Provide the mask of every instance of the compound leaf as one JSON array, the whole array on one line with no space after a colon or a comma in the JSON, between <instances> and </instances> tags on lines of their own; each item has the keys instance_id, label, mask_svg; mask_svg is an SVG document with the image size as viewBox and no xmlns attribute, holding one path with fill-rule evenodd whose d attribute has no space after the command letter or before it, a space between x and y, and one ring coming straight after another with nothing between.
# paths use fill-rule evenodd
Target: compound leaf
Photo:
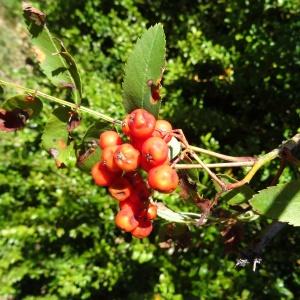
<instances>
[{"instance_id":1,"label":"compound leaf","mask_svg":"<svg viewBox=\"0 0 300 300\"><path fill-rule=\"evenodd\" d=\"M37 9L24 3L23 9L23 13L28 30L31 35L34 52L42 70L52 83L57 86L63 88L70 88L74 96L75 103L80 104L82 91L80 77L74 60L66 50L61 41L53 37L46 25L46 15Z\"/></svg>"},{"instance_id":2,"label":"compound leaf","mask_svg":"<svg viewBox=\"0 0 300 300\"><path fill-rule=\"evenodd\" d=\"M13 97L8 99L3 103L2 107L7 110L19 109L26 112L28 114L29 118L33 118L39 115L39 114L42 110L43 106L42 102L36 97L31 95L17 95Z\"/></svg>"},{"instance_id":3,"label":"compound leaf","mask_svg":"<svg viewBox=\"0 0 300 300\"><path fill-rule=\"evenodd\" d=\"M129 58L125 67L125 76L123 84L123 101L126 111L129 112L137 108L143 108L157 117L158 115L160 104L160 97L159 92L160 84L165 65L165 48L166 44L164 31L161 24L157 24L154 26L149 28L137 42Z\"/></svg>"},{"instance_id":4,"label":"compound leaf","mask_svg":"<svg viewBox=\"0 0 300 300\"><path fill-rule=\"evenodd\" d=\"M291 225L300 226L300 180L296 180L285 184L279 184L260 191L251 198L249 202L252 207L256 212L269 218L283 222L287 222Z\"/></svg>"},{"instance_id":5,"label":"compound leaf","mask_svg":"<svg viewBox=\"0 0 300 300\"><path fill-rule=\"evenodd\" d=\"M68 122L70 117L70 112L68 108L62 107L57 107L52 113L45 127L42 137L42 145L54 158L58 167L65 166L63 165L69 166L74 165L76 159L75 158L74 144L69 142Z\"/></svg>"}]
</instances>

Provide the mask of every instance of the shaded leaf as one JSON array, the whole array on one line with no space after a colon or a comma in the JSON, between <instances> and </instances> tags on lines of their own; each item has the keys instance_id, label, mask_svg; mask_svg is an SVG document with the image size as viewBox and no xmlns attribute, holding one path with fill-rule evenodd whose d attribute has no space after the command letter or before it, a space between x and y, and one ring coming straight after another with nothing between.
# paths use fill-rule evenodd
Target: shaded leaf
<instances>
[{"instance_id":1,"label":"shaded leaf","mask_svg":"<svg viewBox=\"0 0 300 300\"><path fill-rule=\"evenodd\" d=\"M77 162L77 166L81 169L86 172L90 172L92 167L98 162L100 161L101 155L101 148L97 145L96 144L95 148L91 147L78 157Z\"/></svg>"},{"instance_id":2,"label":"shaded leaf","mask_svg":"<svg viewBox=\"0 0 300 300\"><path fill-rule=\"evenodd\" d=\"M61 167L65 165L69 166L74 164L75 160L75 156L74 145L73 143L68 144L69 140L68 123L70 116L70 112L68 108L63 107L59 107L54 110L47 123L44 130L42 137L42 145L54 158L58 167Z\"/></svg>"},{"instance_id":3,"label":"shaded leaf","mask_svg":"<svg viewBox=\"0 0 300 300\"><path fill-rule=\"evenodd\" d=\"M5 109L0 109L0 131L4 131L9 132L14 131L18 129L20 129L24 127L26 122L29 117L28 113L27 112L20 109L14 109L10 111L4 110Z\"/></svg>"},{"instance_id":4,"label":"shaded leaf","mask_svg":"<svg viewBox=\"0 0 300 300\"><path fill-rule=\"evenodd\" d=\"M67 130L70 132L72 131L80 125L80 118L78 113L74 111L70 111L70 116L68 122Z\"/></svg>"},{"instance_id":5,"label":"shaded leaf","mask_svg":"<svg viewBox=\"0 0 300 300\"><path fill-rule=\"evenodd\" d=\"M256 212L269 218L283 222L287 222L291 225L300 226L300 180L296 180L285 184L281 184L262 190L255 194L249 202L252 207Z\"/></svg>"},{"instance_id":6,"label":"shaded leaf","mask_svg":"<svg viewBox=\"0 0 300 300\"><path fill-rule=\"evenodd\" d=\"M81 83L78 71L75 63L72 57L68 53L60 42L52 36L45 23L46 17L44 13L34 8L27 4L24 4L23 11L25 20L32 39L33 49L42 70L52 83L57 86L63 88L71 88L75 99L75 103L80 104L81 94Z\"/></svg>"},{"instance_id":7,"label":"shaded leaf","mask_svg":"<svg viewBox=\"0 0 300 300\"><path fill-rule=\"evenodd\" d=\"M195 182L199 182L199 169L197 168L190 168L192 169L188 169L180 170L180 172L184 172L188 176L189 180L191 180ZM180 161L179 164L192 164L196 162L192 160L191 160L184 159Z\"/></svg>"},{"instance_id":8,"label":"shaded leaf","mask_svg":"<svg viewBox=\"0 0 300 300\"><path fill-rule=\"evenodd\" d=\"M165 65L165 45L166 47L165 35L161 24L157 24L154 26L149 28L137 42L129 58L125 67L125 76L123 84L123 101L126 111L129 112L137 108L143 108L150 112L157 117L158 115L160 104L160 100L159 89Z\"/></svg>"},{"instance_id":9,"label":"shaded leaf","mask_svg":"<svg viewBox=\"0 0 300 300\"><path fill-rule=\"evenodd\" d=\"M220 195L219 199L224 201L228 203L228 204L232 206L241 204L248 201L255 193L247 184L232 190L225 192ZM218 174L219 177L226 183L233 183L237 182L237 180L225 174ZM217 191L220 191L220 186L216 183L214 182L215 188L216 186Z\"/></svg>"},{"instance_id":10,"label":"shaded leaf","mask_svg":"<svg viewBox=\"0 0 300 300\"><path fill-rule=\"evenodd\" d=\"M86 132L82 142L81 149L80 153L77 160L77 166L84 171L89 172L94 165L96 163L100 160L101 156L101 149L98 144L99 137L101 132L102 132L109 129L109 127L106 122L96 122L88 128L87 132Z\"/></svg>"},{"instance_id":11,"label":"shaded leaf","mask_svg":"<svg viewBox=\"0 0 300 300\"><path fill-rule=\"evenodd\" d=\"M101 133L107 130L110 130L111 127L109 126L107 122L97 121L88 128L83 138L83 143L86 144L91 143L95 143L97 144L99 139L100 133Z\"/></svg>"},{"instance_id":12,"label":"shaded leaf","mask_svg":"<svg viewBox=\"0 0 300 300\"><path fill-rule=\"evenodd\" d=\"M43 106L42 102L36 97L31 95L17 95L13 97L8 99L3 103L2 107L7 110L10 110L19 109L27 113L29 117L29 118L33 118L39 115L39 114L42 110Z\"/></svg>"}]
</instances>

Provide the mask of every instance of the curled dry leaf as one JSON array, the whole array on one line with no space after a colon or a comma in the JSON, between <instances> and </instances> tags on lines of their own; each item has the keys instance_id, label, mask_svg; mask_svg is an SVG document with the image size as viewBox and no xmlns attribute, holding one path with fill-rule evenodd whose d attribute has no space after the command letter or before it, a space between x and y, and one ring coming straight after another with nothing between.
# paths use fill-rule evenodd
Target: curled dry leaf
<instances>
[{"instance_id":1,"label":"curled dry leaf","mask_svg":"<svg viewBox=\"0 0 300 300\"><path fill-rule=\"evenodd\" d=\"M3 131L9 132L14 131L18 129L20 129L24 127L26 122L29 117L29 115L26 111L19 109L8 110L0 109L0 130Z\"/></svg>"},{"instance_id":2,"label":"curled dry leaf","mask_svg":"<svg viewBox=\"0 0 300 300\"><path fill-rule=\"evenodd\" d=\"M43 26L46 20L46 16L44 13L37 9L33 7L29 4L25 2L23 2L23 6L22 4L24 14L33 21L35 25L39 26Z\"/></svg>"}]
</instances>

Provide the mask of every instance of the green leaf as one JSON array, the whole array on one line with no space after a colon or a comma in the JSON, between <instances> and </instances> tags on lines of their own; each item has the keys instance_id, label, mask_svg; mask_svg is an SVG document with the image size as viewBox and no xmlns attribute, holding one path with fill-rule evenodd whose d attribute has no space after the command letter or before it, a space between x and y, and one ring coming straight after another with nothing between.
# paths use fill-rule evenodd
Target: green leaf
<instances>
[{"instance_id":1,"label":"green leaf","mask_svg":"<svg viewBox=\"0 0 300 300\"><path fill-rule=\"evenodd\" d=\"M4 102L2 106L3 108L8 110L19 109L28 113L29 117L29 118L33 118L39 115L39 114L42 110L43 106L42 102L36 97L29 95L17 95L13 97L8 99Z\"/></svg>"},{"instance_id":2,"label":"green leaf","mask_svg":"<svg viewBox=\"0 0 300 300\"><path fill-rule=\"evenodd\" d=\"M98 143L99 138L100 134L101 133L107 130L111 130L111 127L105 122L98 121L91 125L87 130L83 138L83 144L85 145L89 143Z\"/></svg>"},{"instance_id":3,"label":"green leaf","mask_svg":"<svg viewBox=\"0 0 300 300\"><path fill-rule=\"evenodd\" d=\"M242 186L237 188L223 193L220 195L219 199L224 201L228 203L228 204L232 206L241 204L248 201L254 194L255 193L248 185L244 185ZM219 177L226 183L233 183L237 182L237 180L225 174L218 174ZM217 191L221 191L219 185L214 182Z\"/></svg>"},{"instance_id":4,"label":"green leaf","mask_svg":"<svg viewBox=\"0 0 300 300\"><path fill-rule=\"evenodd\" d=\"M46 17L44 13L28 5L24 5L23 10L26 23L32 39L33 49L42 70L52 83L57 86L63 88L71 88L75 99L75 103L79 104L82 96L81 87L81 81L74 59L69 54L61 42L52 36L45 23L45 19Z\"/></svg>"},{"instance_id":5,"label":"green leaf","mask_svg":"<svg viewBox=\"0 0 300 300\"><path fill-rule=\"evenodd\" d=\"M160 103L159 90L161 80L165 65L165 50L166 44L164 31L161 24L157 24L154 26L149 28L137 42L129 58L125 67L125 76L123 84L123 101L126 111L129 112L137 108L143 108L157 117L159 112Z\"/></svg>"},{"instance_id":6,"label":"green leaf","mask_svg":"<svg viewBox=\"0 0 300 300\"><path fill-rule=\"evenodd\" d=\"M101 155L101 149L98 145L94 148L92 147L78 157L77 162L77 166L82 170L86 172L90 172L92 168L96 163L100 161Z\"/></svg>"},{"instance_id":7,"label":"green leaf","mask_svg":"<svg viewBox=\"0 0 300 300\"><path fill-rule=\"evenodd\" d=\"M285 184L280 184L276 186L269 187L266 189L259 191L259 193L255 194L249 202L252 207L256 212L265 216L269 218L283 222L287 222L291 225L300 226L300 180L296 180Z\"/></svg>"},{"instance_id":8,"label":"green leaf","mask_svg":"<svg viewBox=\"0 0 300 300\"><path fill-rule=\"evenodd\" d=\"M58 167L63 166L61 165L71 166L75 164L75 157L74 144L72 143L68 144L69 140L69 133L67 128L70 115L68 108L64 107L59 107L54 110L47 123L44 130L42 137L42 145L54 158Z\"/></svg>"}]
</instances>

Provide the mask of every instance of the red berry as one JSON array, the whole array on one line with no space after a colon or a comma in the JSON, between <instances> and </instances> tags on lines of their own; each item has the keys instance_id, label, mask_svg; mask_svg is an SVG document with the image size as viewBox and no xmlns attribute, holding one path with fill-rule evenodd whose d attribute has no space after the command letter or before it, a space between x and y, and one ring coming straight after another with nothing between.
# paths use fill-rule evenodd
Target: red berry
<instances>
[{"instance_id":1,"label":"red berry","mask_svg":"<svg viewBox=\"0 0 300 300\"><path fill-rule=\"evenodd\" d=\"M173 192L176 188L179 182L179 179L177 174L175 170L173 169L168 165L162 165L151 169L148 174L148 182L150 187L154 189L163 193L169 193Z\"/></svg>"},{"instance_id":2,"label":"red berry","mask_svg":"<svg viewBox=\"0 0 300 300\"><path fill-rule=\"evenodd\" d=\"M122 140L120 136L119 136L117 132L113 131L104 131L100 136L99 140L99 144L102 149L104 149L107 147L111 146L120 145L122 144Z\"/></svg>"},{"instance_id":3,"label":"red berry","mask_svg":"<svg viewBox=\"0 0 300 300\"><path fill-rule=\"evenodd\" d=\"M143 162L147 164L150 168L163 164L168 158L168 146L164 140L159 137L151 137L145 141L142 147L142 158Z\"/></svg>"},{"instance_id":4,"label":"red berry","mask_svg":"<svg viewBox=\"0 0 300 300\"><path fill-rule=\"evenodd\" d=\"M118 146L114 154L114 159L119 168L126 172L134 171L138 168L140 161L140 152L134 148L131 144L125 143L125 144Z\"/></svg>"},{"instance_id":5,"label":"red berry","mask_svg":"<svg viewBox=\"0 0 300 300\"><path fill-rule=\"evenodd\" d=\"M157 216L157 206L151 203L150 203L147 210L147 217L151 220L155 219Z\"/></svg>"},{"instance_id":6,"label":"red berry","mask_svg":"<svg viewBox=\"0 0 300 300\"><path fill-rule=\"evenodd\" d=\"M116 178L111 184L108 189L111 195L111 196L120 201L124 201L126 199L130 196L132 192L132 188L131 185L127 179L123 177L118 177L120 178Z\"/></svg>"},{"instance_id":7,"label":"red berry","mask_svg":"<svg viewBox=\"0 0 300 300\"><path fill-rule=\"evenodd\" d=\"M100 186L109 186L115 178L116 175L117 174L110 171L103 165L99 162L98 161L93 167L91 171L92 176L96 184Z\"/></svg>"},{"instance_id":8,"label":"red berry","mask_svg":"<svg viewBox=\"0 0 300 300\"><path fill-rule=\"evenodd\" d=\"M129 136L130 135L130 131L129 124L128 125L130 115L127 115L123 121L122 122L122 131L125 135Z\"/></svg>"},{"instance_id":9,"label":"red berry","mask_svg":"<svg viewBox=\"0 0 300 300\"><path fill-rule=\"evenodd\" d=\"M119 202L119 205L120 209L124 210L128 210L132 212L135 216L138 216L144 208L144 204L143 202L137 194L133 192L126 200L122 201Z\"/></svg>"},{"instance_id":10,"label":"red berry","mask_svg":"<svg viewBox=\"0 0 300 300\"><path fill-rule=\"evenodd\" d=\"M149 236L153 229L153 227L152 222L145 216L143 215L138 218L138 225L135 229L131 231L132 236L136 237L137 238L144 238L148 236Z\"/></svg>"},{"instance_id":11,"label":"red berry","mask_svg":"<svg viewBox=\"0 0 300 300\"><path fill-rule=\"evenodd\" d=\"M127 232L130 232L136 228L139 224L139 223L134 216L133 213L128 210L125 210L121 209L118 213L115 218L115 222L117 226Z\"/></svg>"},{"instance_id":12,"label":"red berry","mask_svg":"<svg viewBox=\"0 0 300 300\"><path fill-rule=\"evenodd\" d=\"M156 121L155 117L144 109L137 109L130 113L128 124L130 131L130 135L134 137L134 138L145 139L151 136L154 130Z\"/></svg>"},{"instance_id":13,"label":"red berry","mask_svg":"<svg viewBox=\"0 0 300 300\"><path fill-rule=\"evenodd\" d=\"M152 135L153 136L161 137L167 143L171 140L172 136L172 126L168 121L164 120L157 120L156 123L154 131Z\"/></svg>"},{"instance_id":14,"label":"red berry","mask_svg":"<svg viewBox=\"0 0 300 300\"><path fill-rule=\"evenodd\" d=\"M114 159L114 154L116 151L118 147L119 146L110 146L103 149L101 157L101 162L104 166L108 167L106 168L112 172L120 172L121 170L117 164Z\"/></svg>"}]
</instances>

